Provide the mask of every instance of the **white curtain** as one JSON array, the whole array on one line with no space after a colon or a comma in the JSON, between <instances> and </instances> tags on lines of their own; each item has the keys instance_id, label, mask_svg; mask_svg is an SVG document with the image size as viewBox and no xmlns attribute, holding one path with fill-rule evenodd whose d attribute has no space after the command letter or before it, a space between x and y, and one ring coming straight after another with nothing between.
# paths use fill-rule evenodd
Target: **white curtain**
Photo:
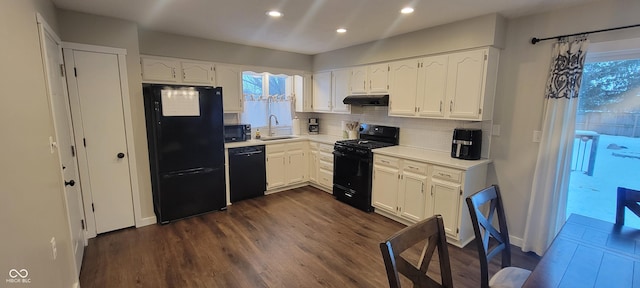
<instances>
[{"instance_id":1,"label":"white curtain","mask_svg":"<svg viewBox=\"0 0 640 288\"><path fill-rule=\"evenodd\" d=\"M525 229L522 250L534 252L542 256L566 220L565 216L568 185L575 125L575 121L578 102L578 95L585 58L589 41L585 39L580 39L572 42L560 42L555 44L553 48L553 58L545 94L545 110L542 134L534 176Z\"/></svg>"}]
</instances>

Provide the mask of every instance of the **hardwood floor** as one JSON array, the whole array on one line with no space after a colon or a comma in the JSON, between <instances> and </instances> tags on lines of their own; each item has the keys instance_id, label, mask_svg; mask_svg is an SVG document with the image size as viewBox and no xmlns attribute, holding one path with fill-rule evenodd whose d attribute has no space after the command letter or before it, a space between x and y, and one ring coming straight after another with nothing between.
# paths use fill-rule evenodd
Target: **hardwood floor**
<instances>
[{"instance_id":1,"label":"hardwood floor","mask_svg":"<svg viewBox=\"0 0 640 288\"><path fill-rule=\"evenodd\" d=\"M226 211L216 212L163 225L153 225L137 229L131 228L101 235L90 240L86 249L80 279L81 287L313 287L387 287L388 283L378 243L405 226L374 213L366 213L335 200L331 195L311 187L304 187L235 203ZM455 287L477 287L479 282L479 264L475 243L462 249L449 245L453 279ZM532 269L540 259L536 255L522 253L517 247L513 247L512 262L514 266ZM438 274L438 264L432 263L429 274ZM500 268L496 261L492 266L492 273Z\"/></svg>"}]
</instances>

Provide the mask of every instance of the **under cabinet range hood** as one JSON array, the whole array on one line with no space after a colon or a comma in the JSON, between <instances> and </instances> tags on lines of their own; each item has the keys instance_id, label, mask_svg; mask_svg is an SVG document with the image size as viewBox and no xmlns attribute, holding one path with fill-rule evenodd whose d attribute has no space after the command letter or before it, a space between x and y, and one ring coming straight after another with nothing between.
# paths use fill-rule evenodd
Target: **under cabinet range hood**
<instances>
[{"instance_id":1,"label":"under cabinet range hood","mask_svg":"<svg viewBox=\"0 0 640 288\"><path fill-rule=\"evenodd\" d=\"M350 95L343 99L343 104L348 104L356 106L389 106L389 95Z\"/></svg>"}]
</instances>

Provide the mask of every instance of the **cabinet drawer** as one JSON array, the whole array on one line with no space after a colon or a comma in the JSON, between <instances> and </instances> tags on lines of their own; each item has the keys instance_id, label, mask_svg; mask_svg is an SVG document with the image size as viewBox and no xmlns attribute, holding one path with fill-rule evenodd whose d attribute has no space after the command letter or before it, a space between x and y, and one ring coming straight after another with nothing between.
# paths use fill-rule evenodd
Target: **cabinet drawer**
<instances>
[{"instance_id":1,"label":"cabinet drawer","mask_svg":"<svg viewBox=\"0 0 640 288\"><path fill-rule=\"evenodd\" d=\"M318 147L319 151L324 152L331 153L335 150L334 149L332 145L324 144L318 144Z\"/></svg>"},{"instance_id":2,"label":"cabinet drawer","mask_svg":"<svg viewBox=\"0 0 640 288\"><path fill-rule=\"evenodd\" d=\"M333 171L333 163L330 163L326 161L320 161L319 164L319 168L328 171Z\"/></svg>"},{"instance_id":3,"label":"cabinet drawer","mask_svg":"<svg viewBox=\"0 0 640 288\"><path fill-rule=\"evenodd\" d=\"M399 159L395 158L377 155L375 155L374 160L374 164L381 165L385 166L398 168L399 166Z\"/></svg>"},{"instance_id":4,"label":"cabinet drawer","mask_svg":"<svg viewBox=\"0 0 640 288\"><path fill-rule=\"evenodd\" d=\"M304 150L305 148L306 143L304 142L296 142L292 143L289 143L285 144L287 150Z\"/></svg>"},{"instance_id":5,"label":"cabinet drawer","mask_svg":"<svg viewBox=\"0 0 640 288\"><path fill-rule=\"evenodd\" d=\"M404 160L403 169L403 171L408 172L410 172L426 176L428 174L427 171L428 165L424 163L416 162L408 160Z\"/></svg>"},{"instance_id":6,"label":"cabinet drawer","mask_svg":"<svg viewBox=\"0 0 640 288\"><path fill-rule=\"evenodd\" d=\"M319 160L322 161L324 161L333 164L334 158L332 153L322 152L320 152L319 155Z\"/></svg>"},{"instance_id":7,"label":"cabinet drawer","mask_svg":"<svg viewBox=\"0 0 640 288\"><path fill-rule=\"evenodd\" d=\"M462 178L462 171L458 170L450 169L442 167L434 167L433 170L432 174L432 178L442 179L445 180L457 183L460 183Z\"/></svg>"},{"instance_id":8,"label":"cabinet drawer","mask_svg":"<svg viewBox=\"0 0 640 288\"><path fill-rule=\"evenodd\" d=\"M287 149L286 148L285 144L268 144L270 145L266 145L266 150L267 154L277 152L283 152Z\"/></svg>"},{"instance_id":9,"label":"cabinet drawer","mask_svg":"<svg viewBox=\"0 0 640 288\"><path fill-rule=\"evenodd\" d=\"M322 169L320 169L318 174L318 183L323 186L328 187L332 187L333 185L333 174L329 171Z\"/></svg>"}]
</instances>

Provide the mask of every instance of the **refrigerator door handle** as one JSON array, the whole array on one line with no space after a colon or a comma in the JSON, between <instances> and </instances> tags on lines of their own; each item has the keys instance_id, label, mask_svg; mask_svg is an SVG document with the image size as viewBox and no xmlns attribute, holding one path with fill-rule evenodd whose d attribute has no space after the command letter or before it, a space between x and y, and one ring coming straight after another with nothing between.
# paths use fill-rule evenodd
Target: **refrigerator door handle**
<instances>
[{"instance_id":1,"label":"refrigerator door handle","mask_svg":"<svg viewBox=\"0 0 640 288\"><path fill-rule=\"evenodd\" d=\"M214 171L214 169L212 168L206 168L200 167L202 168L197 168L184 170L169 172L163 175L163 178L170 178L180 176L193 175L210 173Z\"/></svg>"}]
</instances>

